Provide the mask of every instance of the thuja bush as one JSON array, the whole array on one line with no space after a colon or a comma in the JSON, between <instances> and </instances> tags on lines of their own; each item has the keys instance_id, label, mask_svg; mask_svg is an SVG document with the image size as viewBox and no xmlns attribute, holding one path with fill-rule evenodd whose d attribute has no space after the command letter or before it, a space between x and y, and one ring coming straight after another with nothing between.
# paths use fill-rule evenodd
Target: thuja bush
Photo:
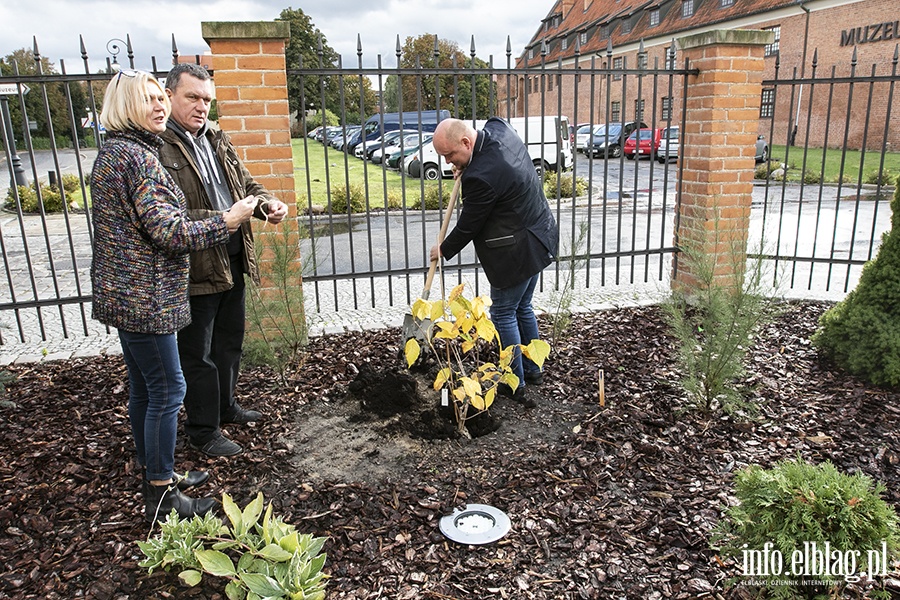
<instances>
[{"instance_id":1,"label":"thuja bush","mask_svg":"<svg viewBox=\"0 0 900 600\"><path fill-rule=\"evenodd\" d=\"M138 564L152 573L155 569L180 569L179 578L188 586L198 585L205 575L227 579L224 592L228 600L267 600L286 599L323 600L325 596L325 575L322 571L327 556L321 551L327 539L300 533L280 517L274 517L271 504L263 511L264 503L262 493L241 510L227 494L223 494L223 509L229 521L227 525L213 514L181 520L174 509L160 525L160 533L155 537L137 544L146 558Z\"/></svg>"},{"instance_id":2,"label":"thuja bush","mask_svg":"<svg viewBox=\"0 0 900 600\"><path fill-rule=\"evenodd\" d=\"M897 514L881 497L885 487L862 474L850 475L840 473L829 461L815 466L799 458L792 460L783 460L770 469L754 465L740 471L735 475L735 495L740 503L727 509L711 535L711 546L723 556L734 559L742 577L748 577L761 582L773 598L794 598L799 591L809 597L835 597L847 581L858 581L864 573L870 581L886 574L900 546ZM740 576L731 583L741 583Z\"/></svg>"},{"instance_id":3,"label":"thuja bush","mask_svg":"<svg viewBox=\"0 0 900 600\"><path fill-rule=\"evenodd\" d=\"M900 186L898 184L891 203L892 215L892 228L883 237L877 256L864 266L857 286L845 298L821 316L818 329L811 339L821 354L842 368L876 385L895 387L900 385Z\"/></svg>"}]
</instances>

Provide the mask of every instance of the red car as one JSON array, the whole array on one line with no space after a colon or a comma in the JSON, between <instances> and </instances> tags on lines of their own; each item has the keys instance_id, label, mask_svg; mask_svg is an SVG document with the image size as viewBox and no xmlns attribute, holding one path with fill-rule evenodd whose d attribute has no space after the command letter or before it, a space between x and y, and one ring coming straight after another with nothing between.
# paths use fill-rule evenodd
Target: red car
<instances>
[{"instance_id":1,"label":"red car","mask_svg":"<svg viewBox=\"0 0 900 600\"><path fill-rule=\"evenodd\" d=\"M659 148L661 140L662 129L642 128L633 132L626 140L623 148L623 152L628 159L632 160L637 156L646 156L655 157Z\"/></svg>"}]
</instances>

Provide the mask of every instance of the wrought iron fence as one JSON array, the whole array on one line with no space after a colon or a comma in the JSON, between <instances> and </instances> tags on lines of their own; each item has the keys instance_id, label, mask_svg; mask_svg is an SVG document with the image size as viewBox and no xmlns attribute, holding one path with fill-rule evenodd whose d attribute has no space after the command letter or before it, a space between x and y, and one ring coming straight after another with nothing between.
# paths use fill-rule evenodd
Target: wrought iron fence
<instances>
[{"instance_id":1,"label":"wrought iron fence","mask_svg":"<svg viewBox=\"0 0 900 600\"><path fill-rule=\"evenodd\" d=\"M440 111L477 123L490 116L525 120L523 126L543 140L555 121L525 117L558 117L573 127L633 122L654 129L686 128L682 109L689 94L690 65L675 66L674 46L662 60L637 56L636 65L612 63L612 49L573 70L560 62L519 69L508 49L504 65L476 61L474 47L466 64L419 61L402 67L398 39L397 67L364 68L360 66L289 65L288 77L298 82L300 115L295 150L297 205L301 227L307 314L314 328L355 318L361 323L390 322L420 294L429 248L434 243L450 182L422 177L354 156L350 126L370 115L364 78L383 91L375 103L375 114ZM751 242L753 257L767 261L782 277L777 294L841 296L853 286L862 264L876 253L881 233L890 228L888 158L892 152L896 50L890 73L857 74L855 63L846 75L821 76L815 57L810 74L764 80L763 124L769 120L766 157L753 196ZM76 197L88 198L87 175L102 132L94 118L89 136L79 136L81 120L96 115L99 102L93 83L108 80L109 72L95 73L83 51L84 74L56 73L4 74L0 86L15 86L14 94L0 95L0 103L15 103L28 123L25 88L40 96L49 149L38 150L28 126L21 133L5 126L1 137L9 183L21 176L20 163L30 181L56 180L62 211L49 214L43 186L35 189L35 212L26 212L19 189L0 183L5 208L0 214L0 242L5 290L0 286L0 345L105 331L89 317L91 234L89 208L70 205ZM610 137L606 132L588 152L573 147L574 138L539 146L534 162L552 181L547 193L561 231L561 257L543 276L537 303L550 312L566 301L590 307L666 295L681 174L679 161L639 160L609 148ZM326 90L337 90L340 150L307 137L307 122L330 103ZM467 282L480 294L487 282L470 247L443 268L442 283ZM814 181L811 170L826 171L825 157L835 151L842 161L838 182ZM69 125L68 149L60 146L52 126L58 111ZM873 137L882 140L878 148L860 152L854 179L845 182L844 160L873 145ZM811 135L814 110L828 103L821 141ZM836 140L828 112L841 97L841 136ZM402 152L425 141L428 132L413 118L417 138L400 143ZM85 93L86 117L77 112L76 87ZM65 175L74 175L78 183L71 192L62 185ZM21 164L13 151L16 137L23 140ZM353 208L353 185L361 189L361 205ZM789 167L780 180L770 177L782 163ZM873 108L873 98L887 98L884 110ZM863 120L859 142L852 138L857 120ZM51 102L53 89L62 92L63 104ZM874 184L866 183L875 157ZM810 156L821 157L813 170ZM128 62L135 65L129 43Z\"/></svg>"}]
</instances>

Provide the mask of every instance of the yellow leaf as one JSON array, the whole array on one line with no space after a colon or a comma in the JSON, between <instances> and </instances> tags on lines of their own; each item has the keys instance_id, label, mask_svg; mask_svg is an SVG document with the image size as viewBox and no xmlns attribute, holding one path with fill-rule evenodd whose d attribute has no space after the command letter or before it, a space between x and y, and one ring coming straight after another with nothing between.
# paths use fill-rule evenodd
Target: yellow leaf
<instances>
[{"instance_id":1,"label":"yellow leaf","mask_svg":"<svg viewBox=\"0 0 900 600\"><path fill-rule=\"evenodd\" d=\"M495 399L496 395L496 389L495 387L488 390L485 395L484 399L485 409L489 408L493 403Z\"/></svg>"},{"instance_id":2,"label":"yellow leaf","mask_svg":"<svg viewBox=\"0 0 900 600\"><path fill-rule=\"evenodd\" d=\"M477 395L470 398L470 404L475 408L480 411L484 410L486 406L485 401L481 396Z\"/></svg>"},{"instance_id":3,"label":"yellow leaf","mask_svg":"<svg viewBox=\"0 0 900 600\"><path fill-rule=\"evenodd\" d=\"M452 393L456 400L463 403L466 399L466 391L461 387L453 390L452 389Z\"/></svg>"},{"instance_id":4,"label":"yellow leaf","mask_svg":"<svg viewBox=\"0 0 900 600\"><path fill-rule=\"evenodd\" d=\"M461 377L460 382L464 390L466 395L471 398L480 395L482 391L480 383L470 377Z\"/></svg>"},{"instance_id":5,"label":"yellow leaf","mask_svg":"<svg viewBox=\"0 0 900 600\"><path fill-rule=\"evenodd\" d=\"M442 368L438 373L435 380L433 387L436 391L442 388L446 382L450 380L452 374L450 368Z\"/></svg>"},{"instance_id":6,"label":"yellow leaf","mask_svg":"<svg viewBox=\"0 0 900 600\"><path fill-rule=\"evenodd\" d=\"M432 303L420 298L414 302L411 308L411 314L418 320L424 320L430 315L432 308Z\"/></svg>"},{"instance_id":7,"label":"yellow leaf","mask_svg":"<svg viewBox=\"0 0 900 600\"><path fill-rule=\"evenodd\" d=\"M415 338L410 338L405 345L404 353L409 367L413 365L419 357L421 349L420 346Z\"/></svg>"},{"instance_id":8,"label":"yellow leaf","mask_svg":"<svg viewBox=\"0 0 900 600\"><path fill-rule=\"evenodd\" d=\"M478 371L483 373L492 370L496 369L496 367L493 363L487 362L478 367Z\"/></svg>"},{"instance_id":9,"label":"yellow leaf","mask_svg":"<svg viewBox=\"0 0 900 600\"><path fill-rule=\"evenodd\" d=\"M501 383L507 384L512 390L516 390L519 384L519 380L517 376L511 371L506 371L501 377Z\"/></svg>"},{"instance_id":10,"label":"yellow leaf","mask_svg":"<svg viewBox=\"0 0 900 600\"><path fill-rule=\"evenodd\" d=\"M509 346L500 350L500 369L509 369L514 356L513 353L513 346Z\"/></svg>"},{"instance_id":11,"label":"yellow leaf","mask_svg":"<svg viewBox=\"0 0 900 600\"><path fill-rule=\"evenodd\" d=\"M474 321L469 315L465 315L457 319L457 325L460 331L467 332L471 330L474 325Z\"/></svg>"},{"instance_id":12,"label":"yellow leaf","mask_svg":"<svg viewBox=\"0 0 900 600\"><path fill-rule=\"evenodd\" d=\"M479 296L474 298L471 304L471 311L474 316L479 319L487 316L487 307L484 296Z\"/></svg>"},{"instance_id":13,"label":"yellow leaf","mask_svg":"<svg viewBox=\"0 0 900 600\"><path fill-rule=\"evenodd\" d=\"M549 355L551 349L549 344L545 340L536 339L531 341L528 345L523 347L523 354L539 366L542 366L544 362Z\"/></svg>"},{"instance_id":14,"label":"yellow leaf","mask_svg":"<svg viewBox=\"0 0 900 600\"><path fill-rule=\"evenodd\" d=\"M435 301L431 308L430 314L430 318L434 323L440 319L444 316L444 312L443 303L440 301Z\"/></svg>"},{"instance_id":15,"label":"yellow leaf","mask_svg":"<svg viewBox=\"0 0 900 600\"><path fill-rule=\"evenodd\" d=\"M479 319L475 325L478 336L482 339L489 341L493 341L497 336L496 328L490 320L486 319Z\"/></svg>"},{"instance_id":16,"label":"yellow leaf","mask_svg":"<svg viewBox=\"0 0 900 600\"><path fill-rule=\"evenodd\" d=\"M461 283L454 287L451 291L448 300L451 302L455 300L462 295L465 284Z\"/></svg>"},{"instance_id":17,"label":"yellow leaf","mask_svg":"<svg viewBox=\"0 0 900 600\"><path fill-rule=\"evenodd\" d=\"M475 342L473 341L466 341L461 344L461 348L463 353L467 353L475 347Z\"/></svg>"}]
</instances>

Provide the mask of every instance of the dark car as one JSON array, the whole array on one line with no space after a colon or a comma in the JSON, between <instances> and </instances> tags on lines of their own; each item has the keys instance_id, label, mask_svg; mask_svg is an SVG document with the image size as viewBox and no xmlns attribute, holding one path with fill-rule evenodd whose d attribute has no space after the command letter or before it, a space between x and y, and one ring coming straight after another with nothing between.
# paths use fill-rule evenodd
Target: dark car
<instances>
[{"instance_id":1,"label":"dark car","mask_svg":"<svg viewBox=\"0 0 900 600\"><path fill-rule=\"evenodd\" d=\"M629 123L611 123L599 126L594 131L589 145L585 148L585 152L591 157L602 156L606 158L619 158L622 154L622 148L627 137L637 128L647 128L646 123L627 122Z\"/></svg>"}]
</instances>

